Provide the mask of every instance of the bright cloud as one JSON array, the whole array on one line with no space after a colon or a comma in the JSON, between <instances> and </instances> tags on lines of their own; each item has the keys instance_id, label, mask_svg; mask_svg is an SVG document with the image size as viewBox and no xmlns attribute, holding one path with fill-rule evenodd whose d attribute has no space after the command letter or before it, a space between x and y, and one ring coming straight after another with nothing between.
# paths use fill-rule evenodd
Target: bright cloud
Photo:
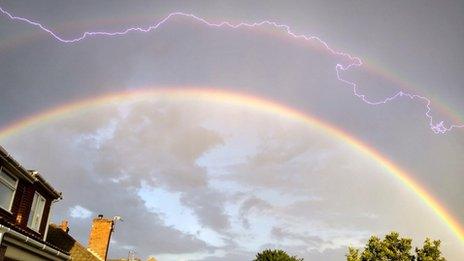
<instances>
[{"instance_id":1,"label":"bright cloud","mask_svg":"<svg viewBox=\"0 0 464 261\"><path fill-rule=\"evenodd\" d=\"M73 218L82 219L86 219L92 216L93 212L79 205L77 205L75 206L70 208L69 211L71 217Z\"/></svg>"}]
</instances>

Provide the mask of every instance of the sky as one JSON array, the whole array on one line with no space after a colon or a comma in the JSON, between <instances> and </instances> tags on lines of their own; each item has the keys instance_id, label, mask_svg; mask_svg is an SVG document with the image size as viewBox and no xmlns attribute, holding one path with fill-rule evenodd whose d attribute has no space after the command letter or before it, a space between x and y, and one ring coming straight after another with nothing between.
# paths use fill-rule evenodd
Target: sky
<instances>
[{"instance_id":1,"label":"sky","mask_svg":"<svg viewBox=\"0 0 464 261\"><path fill-rule=\"evenodd\" d=\"M177 100L168 94L139 99L98 104L18 131L0 139L0 144L27 168L38 170L64 197L53 209L52 222L69 219L71 234L86 245L92 218L101 213L107 216L121 215L124 221L117 224L110 248L109 257L125 257L130 249L142 257L154 256L161 260L251 260L257 251L267 248L280 248L309 260L342 260L349 245L361 247L371 235L383 235L393 230L410 237L419 245L427 237L441 239L444 254L451 261L464 257L462 242L423 201L377 162L320 127L242 104L231 104L225 99L214 102L191 96ZM253 28L212 28L190 17L176 16L153 32L133 32L117 37L93 36L69 45L58 41L39 28L0 15L0 130L22 119L69 103L111 94L141 90L205 88L244 94L277 103L320 119L367 144L403 169L446 208L459 224L464 225L464 129L456 128L440 135L430 129L424 100L403 97L379 106L370 106L354 95L349 85L337 79L335 64L347 64L346 58L330 53L319 41L294 39L281 28L265 25ZM464 4L459 1L255 1L129 1L45 2L0 1L0 7L15 15L38 21L64 39L75 39L87 31L122 31L133 26L148 27L175 11L194 14L211 22L250 23L268 20L287 25L296 33L317 36L334 49L361 58L364 66L341 72L342 78L358 83L358 91L374 102L401 91L430 98L431 114L436 122L443 121L446 126L464 124L463 82L461 73L464 68Z\"/></svg>"}]
</instances>

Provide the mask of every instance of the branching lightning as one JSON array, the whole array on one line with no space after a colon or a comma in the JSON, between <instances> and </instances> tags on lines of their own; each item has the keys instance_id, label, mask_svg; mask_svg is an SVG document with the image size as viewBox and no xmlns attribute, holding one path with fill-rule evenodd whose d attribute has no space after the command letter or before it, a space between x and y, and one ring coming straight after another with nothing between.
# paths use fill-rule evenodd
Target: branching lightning
<instances>
[{"instance_id":1,"label":"branching lightning","mask_svg":"<svg viewBox=\"0 0 464 261\"><path fill-rule=\"evenodd\" d=\"M316 41L326 48L329 53L346 58L350 61L348 64L337 64L335 67L337 79L351 87L353 94L367 104L374 106L386 104L401 97L405 97L412 100L416 99L425 104L426 110L425 115L428 120L431 130L437 134L445 134L455 128L464 128L464 124L459 125L455 124L445 126L444 121L435 122L431 113L431 101L429 98L415 94L399 91L392 95L381 100L374 101L369 99L366 95L358 92L358 86L355 82L349 81L341 77L340 73L355 67L359 67L363 65L361 59L344 52L337 51L332 48L324 41L320 37L295 33L288 25L282 24L272 21L266 20L259 22L249 23L243 22L235 24L225 21L216 23L210 22L203 18L195 15L181 12L174 12L169 14L155 24L144 28L140 27L134 27L128 28L122 31L110 32L101 31L87 32L82 33L79 37L71 39L64 39L51 30L40 23L23 17L19 17L14 15L0 7L0 12L11 20L24 22L40 29L47 33L55 39L60 42L68 44L76 43L90 37L99 36L105 36L109 37L126 35L132 32L138 32L147 33L156 30L169 21L176 17L185 17L201 23L207 26L216 28L227 27L233 29L237 29L243 27L253 28L268 25L284 31L290 37L297 39L302 39L308 41Z\"/></svg>"}]
</instances>

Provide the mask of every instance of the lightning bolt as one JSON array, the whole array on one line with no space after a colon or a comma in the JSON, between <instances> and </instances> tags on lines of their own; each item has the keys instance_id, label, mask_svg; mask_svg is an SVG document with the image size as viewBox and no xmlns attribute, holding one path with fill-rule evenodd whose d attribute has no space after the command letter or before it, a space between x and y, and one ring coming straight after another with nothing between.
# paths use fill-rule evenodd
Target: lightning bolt
<instances>
[{"instance_id":1,"label":"lightning bolt","mask_svg":"<svg viewBox=\"0 0 464 261\"><path fill-rule=\"evenodd\" d=\"M225 21L214 23L196 15L182 12L172 12L156 23L147 27L133 27L120 31L113 32L97 31L84 32L78 38L66 39L61 37L50 29L38 22L22 17L16 16L0 7L0 12L11 20L24 22L40 29L45 32L58 41L67 44L77 43L90 37L101 36L111 37L118 36L123 36L133 32L149 33L156 30L169 21L176 17L185 17L201 23L207 26L214 28L229 27L227 28L236 29L244 27L253 28L267 25L284 31L288 36L296 39L300 39L308 41L318 41L327 51L333 55L340 56L346 58L350 61L348 64L336 64L335 69L337 79L351 87L354 95L367 104L374 106L386 104L401 97L405 97L412 100L416 99L425 104L426 110L425 115L431 130L436 134L445 134L455 128L464 128L464 124L460 125L454 124L445 127L444 121L435 122L431 113L431 99L420 95L399 91L392 95L381 100L374 101L369 99L366 95L358 92L358 85L354 82L346 80L340 76L342 71L347 71L352 68L362 66L363 64L361 59L348 53L337 51L332 48L324 41L320 37L296 33L287 25L267 20L252 23L242 22L234 24Z\"/></svg>"}]
</instances>

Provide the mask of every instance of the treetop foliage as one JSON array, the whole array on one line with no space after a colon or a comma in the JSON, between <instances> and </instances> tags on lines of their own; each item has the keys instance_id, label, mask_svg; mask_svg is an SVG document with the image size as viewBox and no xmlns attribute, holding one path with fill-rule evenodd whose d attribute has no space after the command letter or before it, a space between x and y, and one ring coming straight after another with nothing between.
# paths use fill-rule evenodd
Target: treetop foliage
<instances>
[{"instance_id":1,"label":"treetop foliage","mask_svg":"<svg viewBox=\"0 0 464 261\"><path fill-rule=\"evenodd\" d=\"M383 240L375 236L372 236L367 243L363 251L350 247L346 255L347 261L392 261L447 261L443 256L442 258L439 248L441 242L438 240L433 241L428 238L425 241L422 248L415 248L415 255L411 253L412 247L412 240L408 238L401 238L397 232L388 233Z\"/></svg>"},{"instance_id":2,"label":"treetop foliage","mask_svg":"<svg viewBox=\"0 0 464 261\"><path fill-rule=\"evenodd\" d=\"M299 258L296 256L291 256L284 251L282 250L275 250L267 249L257 254L254 260L255 261L303 261L303 258Z\"/></svg>"}]
</instances>

